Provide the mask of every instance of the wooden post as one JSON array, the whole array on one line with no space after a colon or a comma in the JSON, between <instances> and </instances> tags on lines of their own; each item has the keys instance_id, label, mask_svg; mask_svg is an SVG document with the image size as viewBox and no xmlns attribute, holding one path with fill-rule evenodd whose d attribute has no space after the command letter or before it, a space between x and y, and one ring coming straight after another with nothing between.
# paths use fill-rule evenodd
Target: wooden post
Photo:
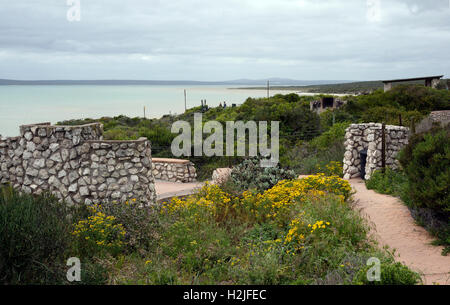
<instances>
[{"instance_id":1,"label":"wooden post","mask_svg":"<svg viewBox=\"0 0 450 305\"><path fill-rule=\"evenodd\" d=\"M385 127L385 123L383 123L382 126L382 170L383 174L385 173L386 165L386 136Z\"/></svg>"},{"instance_id":2,"label":"wooden post","mask_svg":"<svg viewBox=\"0 0 450 305\"><path fill-rule=\"evenodd\" d=\"M187 111L187 107L186 96L186 88L184 91L184 99L185 109L185 113Z\"/></svg>"},{"instance_id":3,"label":"wooden post","mask_svg":"<svg viewBox=\"0 0 450 305\"><path fill-rule=\"evenodd\" d=\"M267 84L267 97L269 100L270 96L270 82L268 79Z\"/></svg>"},{"instance_id":4,"label":"wooden post","mask_svg":"<svg viewBox=\"0 0 450 305\"><path fill-rule=\"evenodd\" d=\"M144 119L146 119L146 108L144 105Z\"/></svg>"},{"instance_id":5,"label":"wooden post","mask_svg":"<svg viewBox=\"0 0 450 305\"><path fill-rule=\"evenodd\" d=\"M399 126L403 126L402 123L402 116L403 115L399 114Z\"/></svg>"}]
</instances>

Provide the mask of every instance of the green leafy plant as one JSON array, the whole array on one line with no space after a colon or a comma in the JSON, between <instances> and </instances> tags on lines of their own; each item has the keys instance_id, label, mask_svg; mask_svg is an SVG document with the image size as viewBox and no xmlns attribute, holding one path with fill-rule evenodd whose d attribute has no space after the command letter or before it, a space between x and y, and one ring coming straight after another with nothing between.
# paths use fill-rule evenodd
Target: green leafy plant
<instances>
[{"instance_id":1,"label":"green leafy plant","mask_svg":"<svg viewBox=\"0 0 450 305\"><path fill-rule=\"evenodd\" d=\"M403 167L408 180L408 193L414 205L418 207L426 207L432 209L450 216L450 194L449 190L450 186L450 127L446 129L437 128L428 133L416 135L411 139L409 145L401 152L399 160Z\"/></svg>"},{"instance_id":2,"label":"green leafy plant","mask_svg":"<svg viewBox=\"0 0 450 305\"><path fill-rule=\"evenodd\" d=\"M106 215L114 217L115 222L120 224L124 227L125 235L123 241L127 252L130 253L137 251L143 254L153 248L159 238L157 233L160 226L160 217L158 208L152 208L145 206L141 206L140 202L134 199L128 201L115 203L106 202L96 208L96 209Z\"/></svg>"},{"instance_id":3,"label":"green leafy plant","mask_svg":"<svg viewBox=\"0 0 450 305\"><path fill-rule=\"evenodd\" d=\"M400 263L385 262L380 265L380 281L368 281L367 273L372 266L366 266L359 271L354 280L354 284L361 285L414 285L422 283L420 275Z\"/></svg>"},{"instance_id":4,"label":"green leafy plant","mask_svg":"<svg viewBox=\"0 0 450 305\"><path fill-rule=\"evenodd\" d=\"M385 174L380 170L375 171L372 175L370 179L365 182L368 189L372 189L382 194L386 194L393 195L399 197L403 199L407 196L408 185L408 181L406 175L401 171L396 171L386 167Z\"/></svg>"},{"instance_id":5,"label":"green leafy plant","mask_svg":"<svg viewBox=\"0 0 450 305\"><path fill-rule=\"evenodd\" d=\"M46 194L34 197L26 194L21 194L9 187L0 187L0 283L5 284L55 284L62 283L65 278L65 254L71 243L71 237L70 233L71 221L69 216L74 213L63 204L59 203L57 199L50 195Z\"/></svg>"},{"instance_id":6,"label":"green leafy plant","mask_svg":"<svg viewBox=\"0 0 450 305\"><path fill-rule=\"evenodd\" d=\"M233 168L231 175L231 180L234 184L237 187L241 190L255 189L260 192L268 189L272 187L282 180L295 179L295 173L291 170L286 170L279 167L264 168L260 166L260 161L257 159L248 159Z\"/></svg>"},{"instance_id":7,"label":"green leafy plant","mask_svg":"<svg viewBox=\"0 0 450 305\"><path fill-rule=\"evenodd\" d=\"M97 255L101 256L106 254L117 255L121 252L124 246L125 232L122 224L118 223L115 217L102 212L98 206L91 206L92 214L87 219L81 220L75 225L72 234L76 239L76 248L78 253L83 257L91 257Z\"/></svg>"}]
</instances>

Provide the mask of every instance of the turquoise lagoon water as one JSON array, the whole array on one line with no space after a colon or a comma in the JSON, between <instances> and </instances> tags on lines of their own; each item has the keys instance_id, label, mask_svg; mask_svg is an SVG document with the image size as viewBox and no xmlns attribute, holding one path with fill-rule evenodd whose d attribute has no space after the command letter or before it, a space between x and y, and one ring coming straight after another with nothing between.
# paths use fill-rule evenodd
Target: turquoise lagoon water
<instances>
[{"instance_id":1,"label":"turquoise lagoon water","mask_svg":"<svg viewBox=\"0 0 450 305\"><path fill-rule=\"evenodd\" d=\"M199 106L202 99L206 99L209 106L217 106L225 101L230 107L232 103L241 104L249 97L262 97L267 96L267 92L263 90L230 89L224 86L190 86L186 87L176 86L0 86L0 136L19 136L19 125L44 122L55 123L59 121L71 119L96 118L107 116L125 115L131 117L143 117L143 108L146 107L146 118L157 118L169 113L182 113L184 109L184 89L187 89L187 108ZM282 92L280 91L271 91L271 95Z\"/></svg>"}]
</instances>

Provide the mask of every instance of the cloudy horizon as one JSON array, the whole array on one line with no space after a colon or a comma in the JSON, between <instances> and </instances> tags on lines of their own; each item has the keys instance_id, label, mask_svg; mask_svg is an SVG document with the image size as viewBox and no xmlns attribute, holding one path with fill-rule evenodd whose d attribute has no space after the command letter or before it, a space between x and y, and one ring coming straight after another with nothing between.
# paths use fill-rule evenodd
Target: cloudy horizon
<instances>
[{"instance_id":1,"label":"cloudy horizon","mask_svg":"<svg viewBox=\"0 0 450 305\"><path fill-rule=\"evenodd\" d=\"M141 0L120 1L92 0L81 0L80 20L70 22L66 16L70 7L67 0L49 0L45 1L17 0L12 3L6 0L0 0L0 79L34 80L61 79L124 79L221 81L236 79L261 79L275 77L303 80L373 80L444 74L447 78L450 67L450 0L345 0L231 0L215 1L185 0L181 1Z\"/></svg>"}]
</instances>

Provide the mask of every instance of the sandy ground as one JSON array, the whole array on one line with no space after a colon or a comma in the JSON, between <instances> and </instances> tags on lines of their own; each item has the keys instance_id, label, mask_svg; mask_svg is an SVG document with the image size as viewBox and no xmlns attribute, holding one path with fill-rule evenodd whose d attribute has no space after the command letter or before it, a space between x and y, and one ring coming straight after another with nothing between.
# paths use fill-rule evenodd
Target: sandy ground
<instances>
[{"instance_id":1,"label":"sandy ground","mask_svg":"<svg viewBox=\"0 0 450 305\"><path fill-rule=\"evenodd\" d=\"M195 190L202 187L203 183L199 182L191 183L181 183L169 182L160 180L156 180L155 187L157 195L157 201L172 197L178 196L184 196L189 195L195 192Z\"/></svg>"},{"instance_id":2,"label":"sandy ground","mask_svg":"<svg viewBox=\"0 0 450 305\"><path fill-rule=\"evenodd\" d=\"M356 192L354 198L356 202L356 206L363 216L368 218L375 230L374 234L382 246L389 246L390 250L395 249L396 260L405 264L414 270L420 273L425 284L430 285L435 283L450 285L450 256L441 256L442 247L434 246L430 243L435 239L422 227L416 225L407 207L398 199L391 196L379 194L366 188L364 181L360 179L353 179L349 181Z\"/></svg>"}]
</instances>

